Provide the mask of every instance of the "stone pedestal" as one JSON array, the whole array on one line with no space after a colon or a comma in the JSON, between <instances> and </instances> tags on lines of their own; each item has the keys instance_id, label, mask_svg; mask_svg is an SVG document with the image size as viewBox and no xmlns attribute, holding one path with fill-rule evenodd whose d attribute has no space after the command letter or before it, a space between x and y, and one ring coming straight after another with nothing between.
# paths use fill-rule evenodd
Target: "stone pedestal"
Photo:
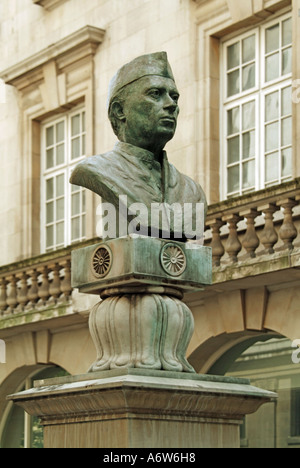
<instances>
[{"instance_id":1,"label":"stone pedestal","mask_svg":"<svg viewBox=\"0 0 300 468\"><path fill-rule=\"evenodd\" d=\"M23 407L28 413L40 417L44 427L45 447L128 448L172 448L239 447L239 426L244 416L257 410L259 406L273 398L274 394L252 387L248 381L208 376L198 376L186 358L186 351L193 332L193 315L183 301L184 292L198 290L211 283L211 249L202 246L139 236L130 236L72 251L72 285L85 293L100 295L101 300L90 313L90 332L96 348L97 357L88 374L45 381L36 382L35 388L10 396L11 400Z\"/></svg>"},{"instance_id":2,"label":"stone pedestal","mask_svg":"<svg viewBox=\"0 0 300 468\"><path fill-rule=\"evenodd\" d=\"M275 394L251 386L247 380L176 372L143 370L136 369L102 371L74 377L65 377L35 382L35 388L8 397L22 407L30 414L40 417L44 428L44 447L53 448L233 448L239 447L239 426L244 415L254 412L263 404L274 398Z\"/></svg>"},{"instance_id":3,"label":"stone pedestal","mask_svg":"<svg viewBox=\"0 0 300 468\"><path fill-rule=\"evenodd\" d=\"M97 351L97 358L90 368L90 372L120 368L160 369L170 371L195 372L186 359L186 353L194 328L193 315L182 299L185 292L198 290L211 283L211 249L203 246L134 235L126 237L115 239L96 245L89 246L72 252L72 283L80 292L99 295L102 299L93 309L90 314L89 329Z\"/></svg>"}]
</instances>

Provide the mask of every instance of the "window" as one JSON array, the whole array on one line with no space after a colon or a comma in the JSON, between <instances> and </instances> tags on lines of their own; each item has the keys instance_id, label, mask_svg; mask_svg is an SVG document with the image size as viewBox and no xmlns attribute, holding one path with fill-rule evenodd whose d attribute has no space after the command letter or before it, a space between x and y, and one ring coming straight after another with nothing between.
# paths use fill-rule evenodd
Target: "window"
<instances>
[{"instance_id":1,"label":"window","mask_svg":"<svg viewBox=\"0 0 300 468\"><path fill-rule=\"evenodd\" d=\"M7 411L2 421L3 424L2 431L0 431L0 448L43 448L44 444L43 429L38 418L27 413L19 406L10 401L7 407ZM53 366L49 367L46 367L30 376L16 389L16 392L23 391L32 388L35 380L45 379L70 375L67 371L57 366Z\"/></svg>"},{"instance_id":2,"label":"window","mask_svg":"<svg viewBox=\"0 0 300 468\"><path fill-rule=\"evenodd\" d=\"M85 113L82 109L47 123L43 126L42 177L42 198L43 202L42 217L42 250L47 252L70 244L85 239L85 190L81 187L74 186L69 183L69 178L74 167L85 155Z\"/></svg>"},{"instance_id":3,"label":"window","mask_svg":"<svg viewBox=\"0 0 300 468\"><path fill-rule=\"evenodd\" d=\"M222 173L226 174L223 181L223 193L226 198L240 195L289 180L292 175L292 83L291 79L292 65L292 21L289 16L285 16L223 43L222 56L223 69L222 76L222 86L223 106L221 123L223 136L221 148L224 164Z\"/></svg>"},{"instance_id":4,"label":"window","mask_svg":"<svg viewBox=\"0 0 300 468\"><path fill-rule=\"evenodd\" d=\"M291 437L293 437L300 436L300 388L292 388L291 391L291 409L290 413L291 421Z\"/></svg>"}]
</instances>

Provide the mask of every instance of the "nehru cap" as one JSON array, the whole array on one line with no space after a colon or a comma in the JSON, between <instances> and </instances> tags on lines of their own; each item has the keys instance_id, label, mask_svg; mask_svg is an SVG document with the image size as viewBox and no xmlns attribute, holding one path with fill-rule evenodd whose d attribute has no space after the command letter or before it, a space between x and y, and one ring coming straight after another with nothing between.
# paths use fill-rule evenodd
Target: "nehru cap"
<instances>
[{"instance_id":1,"label":"nehru cap","mask_svg":"<svg viewBox=\"0 0 300 468\"><path fill-rule=\"evenodd\" d=\"M115 76L111 80L109 88L108 105L110 105L112 99L123 87L145 76L152 75L160 76L171 79L175 81L170 65L169 65L166 52L159 52L141 56L136 58L119 69Z\"/></svg>"}]
</instances>

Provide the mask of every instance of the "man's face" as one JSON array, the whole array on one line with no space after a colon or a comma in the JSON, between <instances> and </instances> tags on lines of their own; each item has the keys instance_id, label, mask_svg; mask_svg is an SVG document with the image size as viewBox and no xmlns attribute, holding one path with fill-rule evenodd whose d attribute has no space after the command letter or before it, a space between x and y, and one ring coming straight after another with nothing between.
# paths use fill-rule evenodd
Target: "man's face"
<instances>
[{"instance_id":1,"label":"man's face","mask_svg":"<svg viewBox=\"0 0 300 468\"><path fill-rule=\"evenodd\" d=\"M158 76L145 76L128 86L128 90L126 99L123 108L125 118L124 135L124 141L143 148L153 152L161 151L165 145L174 135L176 128L179 110L178 103L179 93L173 80L171 79Z\"/></svg>"}]
</instances>

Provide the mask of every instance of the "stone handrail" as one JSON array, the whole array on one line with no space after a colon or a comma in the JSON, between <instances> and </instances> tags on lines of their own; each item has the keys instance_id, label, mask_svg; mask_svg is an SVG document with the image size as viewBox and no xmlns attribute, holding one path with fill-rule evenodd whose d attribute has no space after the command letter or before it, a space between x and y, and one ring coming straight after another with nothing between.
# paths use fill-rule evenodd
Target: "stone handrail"
<instances>
[{"instance_id":1,"label":"stone handrail","mask_svg":"<svg viewBox=\"0 0 300 468\"><path fill-rule=\"evenodd\" d=\"M294 179L293 181L256 192L209 206L206 222L205 239L205 245L212 246L213 266L217 267L224 264L233 264L239 261L265 254L271 255L280 250L293 250L298 233L298 229L295 224L299 216L300 186L300 179Z\"/></svg>"},{"instance_id":2,"label":"stone handrail","mask_svg":"<svg viewBox=\"0 0 300 468\"><path fill-rule=\"evenodd\" d=\"M59 303L70 301L72 293L71 280L71 251L78 246L69 246L69 247L11 264L0 267L0 317L23 311L44 308ZM81 243L80 246L92 243L97 240L92 239L85 243Z\"/></svg>"},{"instance_id":3,"label":"stone handrail","mask_svg":"<svg viewBox=\"0 0 300 468\"><path fill-rule=\"evenodd\" d=\"M209 206L206 222L205 239L205 245L212 246L213 266L217 267L243 261L248 258L266 254L270 256L281 250L293 250L299 230L297 226L300 215L300 179L296 179L290 182L277 186L215 204ZM48 307L54 304L70 300L72 295L71 278L71 251L75 248L99 242L99 238L63 249L0 267L0 317L23 311Z\"/></svg>"}]
</instances>

